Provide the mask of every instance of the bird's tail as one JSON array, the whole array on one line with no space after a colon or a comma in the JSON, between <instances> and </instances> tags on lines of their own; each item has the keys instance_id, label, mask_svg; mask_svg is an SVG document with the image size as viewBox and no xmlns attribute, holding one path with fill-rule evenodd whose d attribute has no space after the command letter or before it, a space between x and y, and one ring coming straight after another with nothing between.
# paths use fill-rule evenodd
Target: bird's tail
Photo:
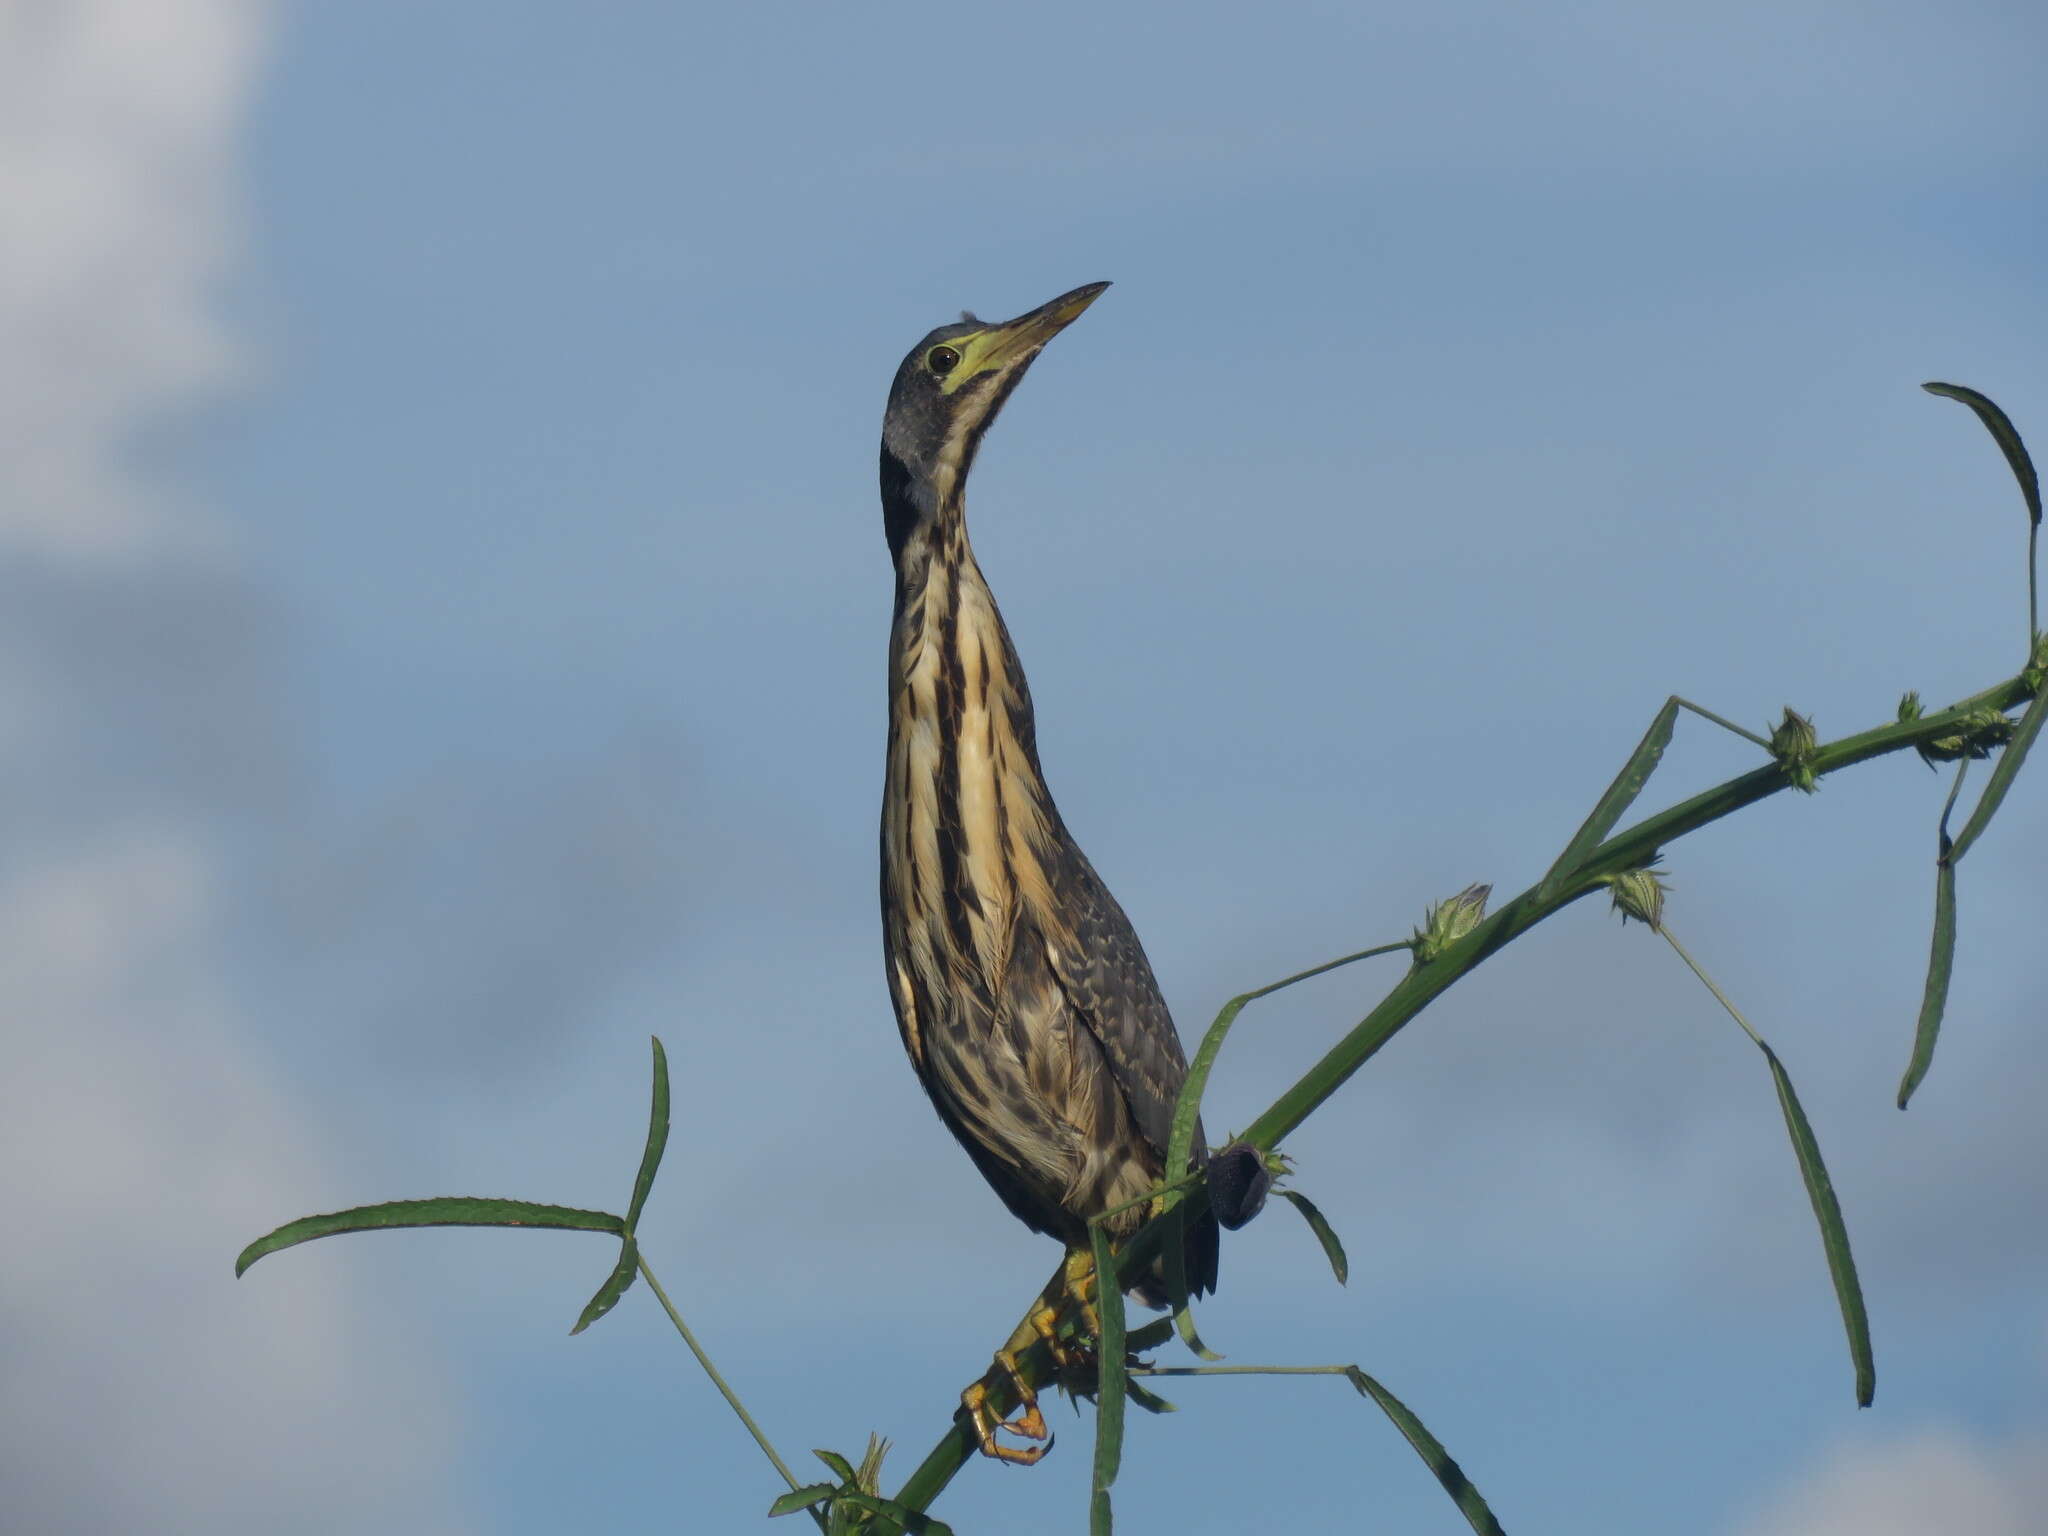
<instances>
[{"instance_id":1,"label":"bird's tail","mask_svg":"<svg viewBox=\"0 0 2048 1536\"><path fill-rule=\"evenodd\" d=\"M1186 1230L1183 1249L1185 1272L1190 1295L1202 1295L1216 1290L1219 1260L1220 1233L1216 1215L1205 1206L1198 1217L1193 1218ZM1165 1264L1161 1259L1129 1286L1129 1294L1148 1307L1162 1310L1170 1305L1170 1291L1166 1281Z\"/></svg>"}]
</instances>

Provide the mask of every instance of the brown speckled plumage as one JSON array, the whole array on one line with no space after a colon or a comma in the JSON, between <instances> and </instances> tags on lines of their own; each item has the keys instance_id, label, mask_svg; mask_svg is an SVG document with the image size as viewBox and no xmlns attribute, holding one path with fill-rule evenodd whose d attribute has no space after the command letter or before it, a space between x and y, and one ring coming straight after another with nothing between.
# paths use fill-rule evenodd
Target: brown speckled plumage
<instances>
[{"instance_id":1,"label":"brown speckled plumage","mask_svg":"<svg viewBox=\"0 0 2048 1536\"><path fill-rule=\"evenodd\" d=\"M967 540L962 492L979 438L1040 347L1099 290L1080 290L1003 327L968 321L933 332L903 361L885 417L881 490L898 583L890 652L888 761L881 831L881 893L887 978L906 1050L938 1113L1015 1215L1073 1248L1087 1246L1086 1219L1160 1182L1174 1103L1187 1069L1180 1042L1136 933L1062 822L1039 768L1031 695L1009 635ZM1188 1232L1188 1280L1196 1291L1214 1287L1217 1228L1206 1214ZM969 354L963 373L985 352L1000 359L945 386L928 361L952 343ZM1159 1305L1164 1293L1156 1275L1135 1287L1139 1297ZM1125 1235L1145 1218L1136 1208L1110 1223Z\"/></svg>"}]
</instances>

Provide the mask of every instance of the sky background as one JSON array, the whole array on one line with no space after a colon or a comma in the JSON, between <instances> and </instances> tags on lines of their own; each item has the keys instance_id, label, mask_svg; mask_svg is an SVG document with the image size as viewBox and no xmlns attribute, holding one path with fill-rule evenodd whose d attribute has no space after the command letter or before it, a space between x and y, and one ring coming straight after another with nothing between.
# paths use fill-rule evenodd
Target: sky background
<instances>
[{"instance_id":1,"label":"sky background","mask_svg":"<svg viewBox=\"0 0 2048 1536\"><path fill-rule=\"evenodd\" d=\"M640 1290L584 1337L565 1332L613 1255L581 1235L437 1232L320 1243L230 1277L241 1244L291 1216L382 1198L470 1192L619 1207L644 1133L647 1035L663 1035L676 1073L675 1136L642 1230L657 1272L786 1455L890 1435L904 1476L1057 1257L1007 1215L935 1121L902 1058L880 972L874 869L890 583L872 468L886 383L907 346L962 307L1001 317L1103 277L1117 285L1039 361L981 455L971 527L1035 687L1044 764L1067 818L1141 931L1186 1035L1232 993L1410 929L1427 903L1480 879L1512 892L1536 879L1673 689L1757 728L1793 703L1834 736L1886 720L1906 687L1939 704L2015 671L2025 622L2021 506L1990 439L1922 379L1973 384L2048 445L2044 17L2028 3L1355 7L269 5L253 0L0 0L0 1153L0 1497L23 1532L751 1530L778 1485ZM2028 774L1962 872L1959 964L1939 1059L1909 1114L1892 1108L1924 969L1939 780L1906 756L1770 802L1671 848L1672 925L1776 1045L1801 1088L1844 1202L1874 1320L1878 1402L1860 1414L1817 1238L1762 1062L1662 944L1585 901L1495 958L1407 1030L1288 1145L1353 1259L1341 1290L1287 1209L1229 1237L1202 1331L1233 1363L1357 1361L1410 1401L1517 1531L2024 1536L2048 1492L2048 1152L2043 783ZM1461 1530L1436 1485L1379 1414L1335 1381L1175 1382L1178 1416L1133 1423L1118 1504L1128 1531ZM1301 987L1241 1020L1207 1099L1212 1132L1246 1124L1397 979L1390 961ZM1091 1420L1058 1408L1059 1450L1036 1471L969 1466L935 1510L966 1534L1082 1529ZM1755 749L1687 718L1645 808L1754 766Z\"/></svg>"}]
</instances>

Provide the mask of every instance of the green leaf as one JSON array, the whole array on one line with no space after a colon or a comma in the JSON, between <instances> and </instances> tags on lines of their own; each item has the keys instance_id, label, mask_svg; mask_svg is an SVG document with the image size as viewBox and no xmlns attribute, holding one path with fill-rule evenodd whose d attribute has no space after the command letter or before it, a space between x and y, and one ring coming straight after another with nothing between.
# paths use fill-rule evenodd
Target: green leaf
<instances>
[{"instance_id":1,"label":"green leaf","mask_svg":"<svg viewBox=\"0 0 2048 1536\"><path fill-rule=\"evenodd\" d=\"M638 1261L637 1239L629 1235L623 1239L619 1258L613 1270L583 1310L571 1331L571 1336L579 1334L612 1309L635 1280Z\"/></svg>"},{"instance_id":2,"label":"green leaf","mask_svg":"<svg viewBox=\"0 0 2048 1536\"><path fill-rule=\"evenodd\" d=\"M1341 1285L1348 1282L1348 1260L1340 1239L1321 1211L1308 1197L1296 1190L1283 1189L1276 1192L1299 1211L1320 1243L1336 1278Z\"/></svg>"},{"instance_id":3,"label":"green leaf","mask_svg":"<svg viewBox=\"0 0 2048 1536\"><path fill-rule=\"evenodd\" d=\"M777 1498L770 1506L768 1512L769 1517L777 1517L800 1511L830 1499L839 1491L834 1485L819 1483L793 1489Z\"/></svg>"},{"instance_id":4,"label":"green leaf","mask_svg":"<svg viewBox=\"0 0 2048 1536\"><path fill-rule=\"evenodd\" d=\"M2001 408L1981 393L1968 387L1939 382L1926 382L1921 387L1927 392L1963 403L1975 413L2000 447L2021 490L2032 525L2038 526L2043 520L2043 507L2037 474L2018 432Z\"/></svg>"},{"instance_id":5,"label":"green leaf","mask_svg":"<svg viewBox=\"0 0 2048 1536\"><path fill-rule=\"evenodd\" d=\"M1954 864L1944 860L1937 864L1937 887L1930 957L1911 1059L1898 1089L1897 1107L1903 1111L1929 1069L1942 1022L1952 971L1957 930Z\"/></svg>"},{"instance_id":6,"label":"green leaf","mask_svg":"<svg viewBox=\"0 0 2048 1536\"><path fill-rule=\"evenodd\" d=\"M1126 1380L1126 1391L1131 1402L1156 1415L1177 1412L1177 1405L1152 1392L1137 1379L1127 1373Z\"/></svg>"},{"instance_id":7,"label":"green leaf","mask_svg":"<svg viewBox=\"0 0 2048 1536\"><path fill-rule=\"evenodd\" d=\"M514 1200L476 1197L437 1197L428 1199L395 1201L302 1218L280 1227L247 1246L236 1259L235 1274L241 1276L261 1257L308 1241L352 1232L447 1226L527 1227L625 1234L625 1220L610 1213Z\"/></svg>"},{"instance_id":8,"label":"green leaf","mask_svg":"<svg viewBox=\"0 0 2048 1536\"><path fill-rule=\"evenodd\" d=\"M670 1127L670 1089L665 1050L658 1037L652 1037L653 1085L649 1127L627 1214L624 1220L625 1237L616 1267L583 1310L570 1333L574 1337L611 1310L635 1281L638 1262L637 1244L633 1233L664 1153Z\"/></svg>"},{"instance_id":9,"label":"green leaf","mask_svg":"<svg viewBox=\"0 0 2048 1536\"><path fill-rule=\"evenodd\" d=\"M1111 1536L1112 1520L1108 1491L1119 1473L1124 1431L1127 1346L1123 1297L1107 1233L1099 1223L1091 1223L1090 1234L1097 1276L1097 1304L1100 1321L1098 1360L1097 1429L1092 1472L1091 1536Z\"/></svg>"},{"instance_id":10,"label":"green leaf","mask_svg":"<svg viewBox=\"0 0 2048 1536\"><path fill-rule=\"evenodd\" d=\"M1206 1085L1218 1053L1236 1019L1248 1003L1361 960L1387 954L1412 950L1412 942L1404 940L1365 949L1318 965L1230 999L1215 1016L1190 1063L1176 1104L1170 1131L1165 1177L1170 1181L1188 1172L1195 1130ZM1168 1206L1179 1202L1181 1193L1175 1190L1163 1198Z\"/></svg>"},{"instance_id":11,"label":"green leaf","mask_svg":"<svg viewBox=\"0 0 2048 1536\"><path fill-rule=\"evenodd\" d=\"M1159 1318L1128 1334L1126 1341L1126 1352L1140 1354L1160 1346L1173 1336L1174 1329L1170 1318Z\"/></svg>"},{"instance_id":12,"label":"green leaf","mask_svg":"<svg viewBox=\"0 0 2048 1536\"><path fill-rule=\"evenodd\" d=\"M1673 696L1658 713L1640 743L1536 889L1535 900L1540 903L1549 901L1590 853L1605 839L1635 800L1658 765L1672 737L1679 703Z\"/></svg>"},{"instance_id":13,"label":"green leaf","mask_svg":"<svg viewBox=\"0 0 2048 1536\"><path fill-rule=\"evenodd\" d=\"M2048 719L2048 686L2044 686L2034 697L1992 770L1990 779L1971 814L1947 855L1947 862L1957 863L1981 834L2002 802L2027 753L2040 733L2044 719Z\"/></svg>"},{"instance_id":14,"label":"green leaf","mask_svg":"<svg viewBox=\"0 0 2048 1536\"><path fill-rule=\"evenodd\" d=\"M1345 1374L1360 1394L1373 1400L1401 1432L1448 1493L1476 1532L1484 1536L1505 1536L1501 1527L1480 1493L1441 1444L1406 1405L1369 1375L1354 1365L1346 1368Z\"/></svg>"},{"instance_id":15,"label":"green leaf","mask_svg":"<svg viewBox=\"0 0 2048 1536\"><path fill-rule=\"evenodd\" d=\"M1949 821L1969 770L1970 760L1966 755L1957 762L1956 772L1941 810L1938 827L1937 887L1934 926L1929 966L1912 1057L1900 1087L1897 1104L1903 1110L1930 1066L1943 1015L1952 971L1956 933L1956 897Z\"/></svg>"},{"instance_id":16,"label":"green leaf","mask_svg":"<svg viewBox=\"0 0 2048 1536\"><path fill-rule=\"evenodd\" d=\"M1785 1122L1823 1239L1825 1253L1841 1311L1856 1374L1856 1400L1858 1407L1868 1407L1874 1398L1874 1357L1865 1305L1841 1209L1816 1140L1787 1072L1769 1045L1759 1038L1755 1040L1770 1066Z\"/></svg>"},{"instance_id":17,"label":"green leaf","mask_svg":"<svg viewBox=\"0 0 2048 1536\"><path fill-rule=\"evenodd\" d=\"M1822 1236L1825 1253L1841 1311L1856 1374L1857 1406L1869 1406L1874 1394L1874 1361L1867 1316L1842 1214L1816 1140L1789 1077L1775 1052L1680 942L1667 923L1659 932L1765 1057L1771 1071L1784 1119Z\"/></svg>"},{"instance_id":18,"label":"green leaf","mask_svg":"<svg viewBox=\"0 0 2048 1536\"><path fill-rule=\"evenodd\" d=\"M842 1484L854 1487L859 1487L859 1480L849 1459L837 1452L821 1449L814 1449L813 1454L839 1478Z\"/></svg>"},{"instance_id":19,"label":"green leaf","mask_svg":"<svg viewBox=\"0 0 2048 1536\"><path fill-rule=\"evenodd\" d=\"M1201 1103L1214 1062L1236 1018L1257 993L1247 992L1229 1000L1217 1014L1190 1062L1176 1105L1170 1129L1165 1179L1177 1179L1188 1171ZM1167 1201L1178 1204L1177 1195L1168 1195Z\"/></svg>"},{"instance_id":20,"label":"green leaf","mask_svg":"<svg viewBox=\"0 0 2048 1536\"><path fill-rule=\"evenodd\" d=\"M634 1230L662 1159L670 1130L670 1085L664 1046L658 1037L651 1037L653 1058L653 1085L649 1128L626 1219L627 1230Z\"/></svg>"},{"instance_id":21,"label":"green leaf","mask_svg":"<svg viewBox=\"0 0 2048 1536\"><path fill-rule=\"evenodd\" d=\"M945 1523L892 1499L858 1490L839 1490L835 1501L867 1510L894 1522L910 1536L953 1536L952 1528Z\"/></svg>"}]
</instances>

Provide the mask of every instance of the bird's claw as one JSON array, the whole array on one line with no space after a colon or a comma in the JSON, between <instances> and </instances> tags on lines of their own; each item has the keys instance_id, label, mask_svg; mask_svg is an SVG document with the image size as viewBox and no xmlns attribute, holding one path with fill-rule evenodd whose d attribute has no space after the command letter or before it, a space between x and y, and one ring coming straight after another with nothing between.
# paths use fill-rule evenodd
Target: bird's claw
<instances>
[{"instance_id":1,"label":"bird's claw","mask_svg":"<svg viewBox=\"0 0 2048 1536\"><path fill-rule=\"evenodd\" d=\"M1031 1465L1042 1459L1054 1442L1033 1389L1020 1368L1017 1353L1034 1339L1045 1348L1062 1389L1072 1395L1091 1396L1099 1367L1094 1345L1101 1328L1095 1297L1098 1287L1091 1253L1083 1250L1070 1254L1062 1270L1005 1348L996 1352L991 1369L962 1393L961 1400L981 1454L1012 1464ZM1004 1388L1019 1406L1015 1417L1006 1420L994 1409L994 1390ZM998 1430L1038 1444L1011 1447L998 1440ZM1062 1323L1071 1320L1079 1325L1073 1336L1062 1336Z\"/></svg>"},{"instance_id":2,"label":"bird's claw","mask_svg":"<svg viewBox=\"0 0 2048 1536\"><path fill-rule=\"evenodd\" d=\"M972 1384L962 1393L962 1407L969 1416L981 1454L1012 1464L1034 1465L1050 1450L1053 1440L1034 1392L1019 1371L1015 1358L1006 1351L998 1353L988 1376L1003 1375L1019 1399L1019 1411L1014 1419L1002 1419L990 1402L989 1376ZM996 1438L999 1430L1039 1443L1025 1446L1007 1446Z\"/></svg>"}]
</instances>

